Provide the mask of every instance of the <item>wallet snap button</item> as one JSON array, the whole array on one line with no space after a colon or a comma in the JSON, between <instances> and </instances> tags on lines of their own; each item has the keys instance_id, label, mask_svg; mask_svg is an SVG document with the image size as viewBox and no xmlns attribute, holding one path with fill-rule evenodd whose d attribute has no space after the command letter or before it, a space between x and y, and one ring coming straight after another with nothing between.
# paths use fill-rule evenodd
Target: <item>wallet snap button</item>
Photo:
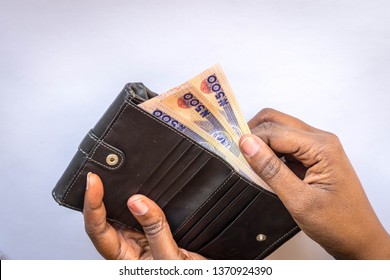
<instances>
[{"instance_id":1,"label":"wallet snap button","mask_svg":"<svg viewBox=\"0 0 390 280\"><path fill-rule=\"evenodd\" d=\"M119 157L115 154L109 154L106 158L106 163L111 166L112 166L116 165L119 161Z\"/></svg>"},{"instance_id":2,"label":"wallet snap button","mask_svg":"<svg viewBox=\"0 0 390 280\"><path fill-rule=\"evenodd\" d=\"M257 241L261 242L266 240L267 236L263 234L258 234L256 237L256 241Z\"/></svg>"}]
</instances>

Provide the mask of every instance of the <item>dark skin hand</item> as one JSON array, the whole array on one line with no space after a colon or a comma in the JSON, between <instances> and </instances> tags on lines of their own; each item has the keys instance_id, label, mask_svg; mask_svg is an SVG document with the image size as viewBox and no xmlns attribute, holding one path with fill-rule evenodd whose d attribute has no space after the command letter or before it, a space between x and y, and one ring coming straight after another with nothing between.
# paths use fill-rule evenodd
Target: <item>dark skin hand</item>
<instances>
[{"instance_id":1,"label":"dark skin hand","mask_svg":"<svg viewBox=\"0 0 390 280\"><path fill-rule=\"evenodd\" d=\"M367 198L362 186L336 135L312 127L293 117L271 109L265 109L258 113L248 124L253 134L243 136L240 140L240 145L242 152L253 169L277 194L302 230L311 238L318 243L328 252L337 259L390 259L390 237L379 221ZM285 164L279 157L284 155Z\"/></svg>"},{"instance_id":2,"label":"dark skin hand","mask_svg":"<svg viewBox=\"0 0 390 280\"><path fill-rule=\"evenodd\" d=\"M106 212L103 200L103 184L98 175L89 172L87 179L87 186L85 196L83 214L84 212L85 229L91 240L96 248L103 257L107 259L137 260L152 259L206 259L200 255L187 251L178 247L173 238L164 214L160 208L153 201L142 195L135 195L129 198L127 205L131 212L142 226L145 234L108 223L106 219Z\"/></svg>"},{"instance_id":3,"label":"dark skin hand","mask_svg":"<svg viewBox=\"0 0 390 280\"><path fill-rule=\"evenodd\" d=\"M304 232L337 259L390 259L390 237L379 221L366 196L362 186L337 137L332 134L312 127L293 117L271 109L265 109L258 113L248 124L253 134L243 136L239 142L241 150L252 168L276 193ZM135 195L129 198L128 203L129 209L143 227L144 234L110 224L106 220L106 213L103 200L103 185L98 175L89 173L83 211L86 231L99 253L106 259L205 259L198 254L179 248L173 238L163 212L154 202L142 195Z\"/></svg>"}]
</instances>

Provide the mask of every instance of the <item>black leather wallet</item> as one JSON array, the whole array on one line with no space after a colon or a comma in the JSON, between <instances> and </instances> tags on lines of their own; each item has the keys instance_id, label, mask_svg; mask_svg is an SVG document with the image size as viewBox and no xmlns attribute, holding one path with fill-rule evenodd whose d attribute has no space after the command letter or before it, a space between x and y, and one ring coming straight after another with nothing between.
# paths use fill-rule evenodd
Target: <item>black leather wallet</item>
<instances>
[{"instance_id":1,"label":"black leather wallet","mask_svg":"<svg viewBox=\"0 0 390 280\"><path fill-rule=\"evenodd\" d=\"M227 162L202 147L172 127L139 108L138 104L157 95L140 83L128 83L95 126L83 139L74 157L53 190L53 198L62 205L82 212L87 173L91 171L97 174L102 178L105 190L104 201L107 212L107 219L133 229L143 230L128 210L126 203L130 196L137 193L143 194L154 200L164 211L175 239L180 247L193 251L212 259L260 259L264 258L297 233L299 228L276 195L249 181L236 172Z\"/></svg>"}]
</instances>

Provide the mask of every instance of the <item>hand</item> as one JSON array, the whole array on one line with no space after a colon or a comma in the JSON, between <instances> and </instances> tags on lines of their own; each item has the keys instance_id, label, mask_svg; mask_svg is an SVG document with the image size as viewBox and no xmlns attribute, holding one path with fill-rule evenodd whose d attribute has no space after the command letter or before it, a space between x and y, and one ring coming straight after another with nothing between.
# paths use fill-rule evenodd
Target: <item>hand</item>
<instances>
[{"instance_id":1,"label":"hand","mask_svg":"<svg viewBox=\"0 0 390 280\"><path fill-rule=\"evenodd\" d=\"M129 209L143 228L145 234L122 227L107 222L105 206L102 200L104 191L102 182L97 174L89 173L87 177L87 186L85 196L83 214L84 212L85 229L91 240L96 248L103 257L107 259L128 259L132 260L143 259L205 259L196 253L189 252L178 247L172 236L169 226L161 209L153 201L142 195L135 195L129 198L127 205Z\"/></svg>"},{"instance_id":2,"label":"hand","mask_svg":"<svg viewBox=\"0 0 390 280\"><path fill-rule=\"evenodd\" d=\"M330 133L314 128L295 118L271 109L265 109L257 114L248 124L254 134L243 136L240 140L240 147L247 160L256 173L274 190L297 223L303 231L336 258L345 259L390 259L390 237L379 221L366 196L362 186L337 137ZM284 156L284 162L277 156Z\"/></svg>"}]
</instances>

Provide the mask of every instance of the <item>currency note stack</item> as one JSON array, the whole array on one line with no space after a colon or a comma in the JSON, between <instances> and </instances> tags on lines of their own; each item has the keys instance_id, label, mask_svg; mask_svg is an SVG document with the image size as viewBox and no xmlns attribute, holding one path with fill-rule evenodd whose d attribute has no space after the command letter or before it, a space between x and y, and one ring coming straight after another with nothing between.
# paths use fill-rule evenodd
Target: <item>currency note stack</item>
<instances>
[{"instance_id":1,"label":"currency note stack","mask_svg":"<svg viewBox=\"0 0 390 280\"><path fill-rule=\"evenodd\" d=\"M237 171L244 177L258 184L271 191L267 185L250 167L240 151L238 144L240 137L251 132L241 112L239 105L224 73L220 65L214 65L190 80L160 95L140 104L140 107L154 116L182 133L209 151L219 156L224 159Z\"/></svg>"}]
</instances>

